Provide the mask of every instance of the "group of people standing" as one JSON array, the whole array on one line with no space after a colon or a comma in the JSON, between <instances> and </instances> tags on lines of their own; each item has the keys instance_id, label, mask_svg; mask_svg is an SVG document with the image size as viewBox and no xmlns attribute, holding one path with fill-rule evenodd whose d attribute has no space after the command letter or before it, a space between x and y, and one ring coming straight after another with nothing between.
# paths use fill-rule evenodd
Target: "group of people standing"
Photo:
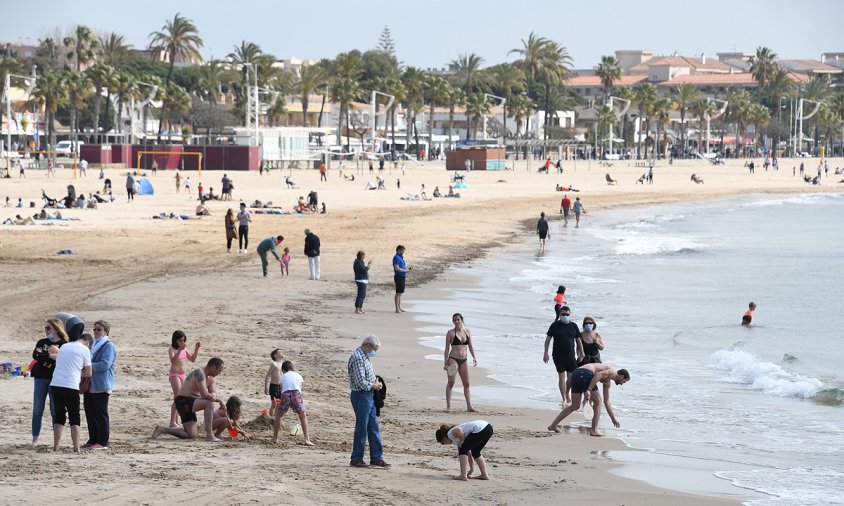
<instances>
[{"instance_id":1,"label":"group of people standing","mask_svg":"<svg viewBox=\"0 0 844 506\"><path fill-rule=\"evenodd\" d=\"M101 450L108 448L110 432L108 405L114 380L114 365L116 358L116 348L109 337L110 325L102 320L95 321L93 328L94 337L84 332L84 322L78 317L69 313L59 313L45 321L44 329L45 337L37 342L32 353L33 361L30 366L30 375L34 379L32 425L32 445L36 446L40 435L45 407L48 399L54 439L53 450L58 450L65 423L69 421L73 450L78 453L81 449ZM89 432L87 442L80 446L80 393L83 397L83 405Z\"/></svg>"}]
</instances>

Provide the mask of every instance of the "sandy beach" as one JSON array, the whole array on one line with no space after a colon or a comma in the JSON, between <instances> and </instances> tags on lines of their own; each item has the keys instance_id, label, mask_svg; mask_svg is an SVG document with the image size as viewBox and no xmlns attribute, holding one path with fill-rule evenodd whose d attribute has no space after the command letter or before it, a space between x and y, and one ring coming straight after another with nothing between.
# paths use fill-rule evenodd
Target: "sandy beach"
<instances>
[{"instance_id":1,"label":"sandy beach","mask_svg":"<svg viewBox=\"0 0 844 506\"><path fill-rule=\"evenodd\" d=\"M765 171L759 158L754 175L738 159L717 167L699 159L657 164L652 185L635 184L643 170L626 161L608 167L592 162L564 162L564 174L537 174L538 161L516 161L514 171L468 173L461 198L403 202L399 197L435 189L447 193L450 175L442 162L404 164L404 170L385 171L387 190L363 190L374 175L347 162L346 175L356 174L353 183L331 170L328 182L319 182L319 172L301 170L227 174L235 181L234 202L208 202L213 216L187 220L151 219L159 213L195 214L197 182L219 191L222 172L187 173L195 183L192 197L176 191L173 170L148 176L157 193L126 203L125 170L107 169L117 199L94 210L61 210L64 217L80 219L27 226L0 225L0 307L0 360L27 365L45 316L63 309L82 316L89 331L94 319L108 320L118 352L115 390L110 403L112 441L107 452L71 454L66 434L62 452L52 453L46 421L38 447L30 448L32 380L0 378L3 430L0 434L0 481L7 503L29 500L101 503L161 504L194 499L213 504L246 504L278 499L295 504L470 504L550 504L568 500L628 504L736 504L750 496L724 482L692 483L708 473L668 461L630 461L645 474L613 472L620 466L607 452L641 453L613 438L589 438L578 414L558 436L545 431L553 412L478 403L480 413L444 412L444 375L438 363L426 359L413 309L413 298L437 297L440 288L459 281L442 276L452 264L470 261L515 241L537 241L532 229L541 211L558 221L561 193L554 185L576 187L587 211L580 226L589 227L590 215L612 207L717 199L745 193L841 192L844 187L832 170L843 162L834 158L821 186L806 185L791 169L804 161L808 175L816 172L818 159L781 159L779 171ZM244 402L243 423L255 442L231 441L216 443L149 437L155 425L167 423L172 393L167 380L169 335L178 328L202 344L198 364L218 355L227 365L217 384L222 399L237 394ZM388 383L388 399L380 420L388 471L348 467L354 426L346 370L348 356L366 334L378 334L383 344L373 364ZM262 387L271 349L281 348L305 379L303 392L315 448L300 446L301 439L288 434L296 416L288 413L279 446L269 444L273 429L259 413L269 405ZM434 442L434 430L442 423L458 423L479 418L492 422L496 433L485 450L492 481L457 482L447 479L458 471L455 452ZM53 198L64 196L68 183L84 194L103 188L92 166L86 178L74 179L67 168L51 180L42 172L0 181L0 197L36 203L36 208L0 208L0 221L40 210L42 189ZM283 207L284 215L253 215L248 254L225 253L224 210L256 199ZM292 254L289 279L271 261L269 278L263 278L255 247L262 238L282 234ZM393 313L391 260L396 244L406 245L408 263L414 266L404 299L409 313ZM354 315L352 262L359 249L373 262L365 315ZM309 281L303 229L313 230L322 240L322 281ZM295 200L315 189L328 214L290 214ZM472 371L473 385L492 384L480 367ZM282 175L291 175L300 188L286 189ZM690 182L692 172L705 179L704 185ZM462 396L456 387L454 406L462 406ZM672 489L658 488L654 482L674 483ZM444 335L451 314L442 314ZM58 256L57 251L70 249L76 255ZM608 186L607 172L619 182Z\"/></svg>"}]
</instances>

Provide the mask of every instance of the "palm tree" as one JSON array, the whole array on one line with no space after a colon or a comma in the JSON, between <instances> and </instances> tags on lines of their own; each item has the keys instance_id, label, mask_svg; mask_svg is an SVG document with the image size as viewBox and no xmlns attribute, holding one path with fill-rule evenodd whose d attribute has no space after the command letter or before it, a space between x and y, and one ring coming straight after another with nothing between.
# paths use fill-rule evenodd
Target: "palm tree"
<instances>
[{"instance_id":1,"label":"palm tree","mask_svg":"<svg viewBox=\"0 0 844 506\"><path fill-rule=\"evenodd\" d=\"M631 88L625 86L621 86L614 90L613 95L617 98L630 101L631 103L635 99L634 94ZM621 122L621 137L623 138L625 154L628 147L628 134L629 112L625 112Z\"/></svg>"},{"instance_id":2,"label":"palm tree","mask_svg":"<svg viewBox=\"0 0 844 506\"><path fill-rule=\"evenodd\" d=\"M650 83L644 82L636 85L633 90L636 104L639 112L640 117L645 122L644 133L647 139L649 132L649 120L652 114L653 107L658 99L656 87ZM637 159L641 158L641 137L642 133L640 132L637 139ZM647 159L647 141L645 147L644 158Z\"/></svg>"},{"instance_id":3,"label":"palm tree","mask_svg":"<svg viewBox=\"0 0 844 506\"><path fill-rule=\"evenodd\" d=\"M670 99L665 98L661 98L654 103L653 110L653 117L656 122L656 145L655 158L657 158L661 155L664 155L665 147L664 145L661 153L660 146L659 142L660 136L660 130L662 126L666 124L670 117L670 113L674 105Z\"/></svg>"},{"instance_id":4,"label":"palm tree","mask_svg":"<svg viewBox=\"0 0 844 506\"><path fill-rule=\"evenodd\" d=\"M74 141L78 140L79 126L79 113L86 99L93 93L93 89L91 81L84 73L71 71L67 73L66 77L64 81L68 91L68 104L71 110L71 134Z\"/></svg>"},{"instance_id":5,"label":"palm tree","mask_svg":"<svg viewBox=\"0 0 844 506\"><path fill-rule=\"evenodd\" d=\"M827 102L832 98L833 90L831 82L827 76L816 76L803 86L802 93L803 98L811 101L823 103ZM817 114L811 118L810 128L815 131L812 137L815 141L816 147L819 140L819 126ZM801 145L798 149L802 149Z\"/></svg>"},{"instance_id":6,"label":"palm tree","mask_svg":"<svg viewBox=\"0 0 844 506\"><path fill-rule=\"evenodd\" d=\"M64 105L67 98L66 93L67 89L64 84L62 72L54 70L45 70L43 74L38 79L32 93L32 98L39 107L43 106L45 112L47 128L48 144L51 146L55 145L54 125L55 121L55 114L59 107Z\"/></svg>"},{"instance_id":7,"label":"palm tree","mask_svg":"<svg viewBox=\"0 0 844 506\"><path fill-rule=\"evenodd\" d=\"M296 91L302 102L303 118L303 125L309 128L308 112L310 95L326 81L327 77L321 66L315 65L310 66L302 66L299 71L299 77L294 86Z\"/></svg>"},{"instance_id":8,"label":"palm tree","mask_svg":"<svg viewBox=\"0 0 844 506\"><path fill-rule=\"evenodd\" d=\"M382 88L383 92L391 95L394 97L392 105L389 112L391 125L391 151L395 151L395 137L396 111L398 104L404 101L406 91L404 85L400 79L396 77L389 77L382 84Z\"/></svg>"},{"instance_id":9,"label":"palm tree","mask_svg":"<svg viewBox=\"0 0 844 506\"><path fill-rule=\"evenodd\" d=\"M112 69L103 63L97 63L90 67L85 71L94 88L94 117L93 130L98 142L101 142L101 137L99 131L99 127L102 98L102 88L109 88L112 81Z\"/></svg>"},{"instance_id":10,"label":"palm tree","mask_svg":"<svg viewBox=\"0 0 844 506\"><path fill-rule=\"evenodd\" d=\"M603 104L597 111L596 118L599 130L601 131L605 131L605 139L608 139L610 134L610 128L618 122L618 119L615 113L614 109L610 108L608 104Z\"/></svg>"},{"instance_id":11,"label":"palm tree","mask_svg":"<svg viewBox=\"0 0 844 506\"><path fill-rule=\"evenodd\" d=\"M699 132L698 151L699 153L703 151L702 144L705 126L709 119L717 113L718 108L715 102L699 97L697 101L692 105L691 110L695 117L697 117L699 126Z\"/></svg>"},{"instance_id":12,"label":"palm tree","mask_svg":"<svg viewBox=\"0 0 844 506\"><path fill-rule=\"evenodd\" d=\"M112 68L118 68L129 53L130 47L123 36L111 31L108 35L101 35L98 39L98 60L102 63Z\"/></svg>"},{"instance_id":13,"label":"palm tree","mask_svg":"<svg viewBox=\"0 0 844 506\"><path fill-rule=\"evenodd\" d=\"M418 139L418 131L416 127L416 115L417 111L421 110L420 104L423 104L424 93L427 76L424 71L414 67L406 67L401 77L402 82L405 90L405 99L407 122L407 128L406 132L407 140L406 146L409 153L409 142L411 133L413 133L416 140L416 149L417 159L420 155Z\"/></svg>"},{"instance_id":14,"label":"palm tree","mask_svg":"<svg viewBox=\"0 0 844 506\"><path fill-rule=\"evenodd\" d=\"M333 63L333 68L337 77L345 77L353 79L357 79L363 71L363 63L360 55L356 52L348 52L344 53L338 54Z\"/></svg>"},{"instance_id":15,"label":"palm tree","mask_svg":"<svg viewBox=\"0 0 844 506\"><path fill-rule=\"evenodd\" d=\"M81 65L94 59L98 45L98 40L92 30L86 26L82 25L77 25L72 36L65 37L62 44L68 49L67 58L75 58L75 69L77 73L81 70Z\"/></svg>"},{"instance_id":16,"label":"palm tree","mask_svg":"<svg viewBox=\"0 0 844 506\"><path fill-rule=\"evenodd\" d=\"M490 83L497 94L505 99L504 103L503 120L503 124L504 136L507 137L507 127L508 103L513 94L514 89L519 91L525 84L524 73L520 67L514 64L505 63L496 66L489 70Z\"/></svg>"},{"instance_id":17,"label":"palm tree","mask_svg":"<svg viewBox=\"0 0 844 506\"><path fill-rule=\"evenodd\" d=\"M507 54L516 53L523 57L518 62L523 69L527 79L527 90L529 95L533 93L533 86L542 65L543 55L546 45L551 42L544 37L538 36L532 31L527 40L522 39L522 48L517 48L512 50Z\"/></svg>"},{"instance_id":18,"label":"palm tree","mask_svg":"<svg viewBox=\"0 0 844 506\"><path fill-rule=\"evenodd\" d=\"M620 62L614 56L602 56L601 61L596 70L596 75L600 77L604 90L604 98L606 103L613 87L614 83L619 80L622 74L622 70Z\"/></svg>"},{"instance_id":19,"label":"palm tree","mask_svg":"<svg viewBox=\"0 0 844 506\"><path fill-rule=\"evenodd\" d=\"M467 94L471 93L480 79L481 70L480 66L484 61L482 57L473 53L471 54L460 54L457 59L451 61L449 65L459 83Z\"/></svg>"},{"instance_id":20,"label":"palm tree","mask_svg":"<svg viewBox=\"0 0 844 506\"><path fill-rule=\"evenodd\" d=\"M39 39L39 45L36 54L39 57L47 59L50 64L48 66L52 68L58 68L59 60L60 58L59 47L55 40L51 37L47 37L43 39Z\"/></svg>"},{"instance_id":21,"label":"palm tree","mask_svg":"<svg viewBox=\"0 0 844 506\"><path fill-rule=\"evenodd\" d=\"M424 89L425 95L429 102L430 109L428 133L429 133L429 139L428 160L432 159L433 149L433 130L435 110L437 103L443 103L448 99L448 95L450 91L450 86L447 80L441 77L435 76L428 76Z\"/></svg>"},{"instance_id":22,"label":"palm tree","mask_svg":"<svg viewBox=\"0 0 844 506\"><path fill-rule=\"evenodd\" d=\"M250 66L253 66L254 71L257 71L257 60L263 54L260 46L252 42L242 41L239 46L233 46L234 50L227 55L228 60L232 63L240 66L241 80L236 99L240 109L244 111L244 104L248 102L250 93L249 89L250 85L249 72ZM244 126L248 126L249 119L244 113Z\"/></svg>"},{"instance_id":23,"label":"palm tree","mask_svg":"<svg viewBox=\"0 0 844 506\"><path fill-rule=\"evenodd\" d=\"M181 59L187 61L201 61L201 55L199 49L204 45L193 22L177 13L172 20L168 20L161 30L150 34L151 39L150 48L164 52L169 62L168 72L166 77L164 89L170 91L170 83L176 59ZM159 143L161 140L161 124L166 115L168 101L165 101L161 111L157 139Z\"/></svg>"},{"instance_id":24,"label":"palm tree","mask_svg":"<svg viewBox=\"0 0 844 506\"><path fill-rule=\"evenodd\" d=\"M757 146L761 136L760 127L764 127L770 120L770 111L764 105L757 103L753 103L748 107L747 118L749 123L754 125L754 134L756 138Z\"/></svg>"},{"instance_id":25,"label":"palm tree","mask_svg":"<svg viewBox=\"0 0 844 506\"><path fill-rule=\"evenodd\" d=\"M760 90L764 90L768 82L778 67L776 62L777 54L767 47L760 46L756 49L756 53L749 59L750 67L750 72L759 85Z\"/></svg>"},{"instance_id":26,"label":"palm tree","mask_svg":"<svg viewBox=\"0 0 844 506\"><path fill-rule=\"evenodd\" d=\"M172 143L172 138L174 131L173 125L177 119L181 121L183 113L189 110L191 104L191 100L190 96L185 89L175 83L171 83L169 89L164 96L164 104L161 111L166 110L170 112L167 118L168 130L168 143ZM183 142L187 142L187 139L183 139Z\"/></svg>"},{"instance_id":27,"label":"palm tree","mask_svg":"<svg viewBox=\"0 0 844 506\"><path fill-rule=\"evenodd\" d=\"M476 92L467 96L466 103L466 112L467 120L469 120L469 128L467 132L467 141L470 137L469 132L474 132L474 138L477 139L477 129L478 123L482 121L483 117L488 114L491 108L489 103L485 94L481 92Z\"/></svg>"},{"instance_id":28,"label":"palm tree","mask_svg":"<svg viewBox=\"0 0 844 506\"><path fill-rule=\"evenodd\" d=\"M350 124L349 111L351 104L360 94L360 87L355 79L348 77L341 77L334 80L330 88L331 99L339 103L340 107L340 113L337 132L337 143L341 145L341 138L343 119L345 116L346 130L346 151L350 153L350 148L349 133L351 129Z\"/></svg>"},{"instance_id":29,"label":"palm tree","mask_svg":"<svg viewBox=\"0 0 844 506\"><path fill-rule=\"evenodd\" d=\"M446 97L445 102L449 109L449 116L447 134L449 145L451 147L451 138L454 122L455 109L458 107L462 107L465 105L466 97L465 93L462 88L453 85L449 85L449 90Z\"/></svg>"},{"instance_id":30,"label":"palm tree","mask_svg":"<svg viewBox=\"0 0 844 506\"><path fill-rule=\"evenodd\" d=\"M515 95L510 101L510 109L516 123L516 138L520 136L522 122L528 117L532 115L535 109L533 101L525 94L518 95ZM527 126L526 124L525 135L527 132Z\"/></svg>"},{"instance_id":31,"label":"palm tree","mask_svg":"<svg viewBox=\"0 0 844 506\"><path fill-rule=\"evenodd\" d=\"M220 92L223 81L225 78L226 69L216 60L212 60L200 67L200 76L195 91L202 97L207 97L208 102L214 107L217 103L217 99Z\"/></svg>"},{"instance_id":32,"label":"palm tree","mask_svg":"<svg viewBox=\"0 0 844 506\"><path fill-rule=\"evenodd\" d=\"M736 159L741 155L740 144L743 131L747 120L748 110L751 103L750 96L746 90L732 87L727 90L727 97L728 105L724 117L725 124L729 122L735 124L736 128L735 145Z\"/></svg>"},{"instance_id":33,"label":"palm tree","mask_svg":"<svg viewBox=\"0 0 844 506\"><path fill-rule=\"evenodd\" d=\"M321 127L329 84L328 76L333 75L333 63L330 59L323 58L314 65L321 69L323 78L317 85L314 91L318 93L322 96L320 111L318 117L317 127ZM376 128L377 126L377 116L376 118Z\"/></svg>"},{"instance_id":34,"label":"palm tree","mask_svg":"<svg viewBox=\"0 0 844 506\"><path fill-rule=\"evenodd\" d=\"M136 79L130 74L125 72L118 72L114 77L115 94L118 102L117 113L117 129L119 133L123 133L124 129L123 120L123 116L124 106L132 100L139 96L139 90Z\"/></svg>"},{"instance_id":35,"label":"palm tree","mask_svg":"<svg viewBox=\"0 0 844 506\"><path fill-rule=\"evenodd\" d=\"M687 128L685 120L688 109L700 99L700 92L697 87L689 83L682 83L679 87L675 88L675 104L680 113L682 132L681 136L683 149L681 157L686 158L687 148Z\"/></svg>"},{"instance_id":36,"label":"palm tree","mask_svg":"<svg viewBox=\"0 0 844 506\"><path fill-rule=\"evenodd\" d=\"M562 85L569 76L572 60L565 47L561 46L555 42L549 41L545 46L541 57L538 79L544 85L545 106L544 139L548 140L550 119L554 114L549 114L550 108L550 102L551 88Z\"/></svg>"}]
</instances>

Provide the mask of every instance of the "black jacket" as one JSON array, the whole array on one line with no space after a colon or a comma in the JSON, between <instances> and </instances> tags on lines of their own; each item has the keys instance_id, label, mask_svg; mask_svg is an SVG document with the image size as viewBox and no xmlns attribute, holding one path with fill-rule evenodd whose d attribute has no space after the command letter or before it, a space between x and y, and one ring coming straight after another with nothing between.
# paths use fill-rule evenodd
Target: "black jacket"
<instances>
[{"instance_id":1,"label":"black jacket","mask_svg":"<svg viewBox=\"0 0 844 506\"><path fill-rule=\"evenodd\" d=\"M308 257L313 257L320 256L320 242L319 237L315 234L311 232L305 237L304 250L304 254Z\"/></svg>"},{"instance_id":2,"label":"black jacket","mask_svg":"<svg viewBox=\"0 0 844 506\"><path fill-rule=\"evenodd\" d=\"M374 397L376 409L376 416L380 416L380 412L383 407L385 403L385 399L387 395L387 386L384 380L379 374L375 376L382 385L382 387L380 390L374 391Z\"/></svg>"}]
</instances>

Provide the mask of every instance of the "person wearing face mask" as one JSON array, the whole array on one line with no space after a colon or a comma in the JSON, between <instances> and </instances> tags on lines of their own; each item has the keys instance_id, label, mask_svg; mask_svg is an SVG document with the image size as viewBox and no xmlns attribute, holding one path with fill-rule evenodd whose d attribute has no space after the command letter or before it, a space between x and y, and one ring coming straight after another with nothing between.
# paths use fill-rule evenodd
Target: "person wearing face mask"
<instances>
[{"instance_id":1,"label":"person wearing face mask","mask_svg":"<svg viewBox=\"0 0 844 506\"><path fill-rule=\"evenodd\" d=\"M601 335L596 331L597 325L592 316L586 316L583 321L582 339L584 355L582 359L578 362L578 367L590 363L601 363L600 351L604 349L604 344Z\"/></svg>"},{"instance_id":2,"label":"person wearing face mask","mask_svg":"<svg viewBox=\"0 0 844 506\"><path fill-rule=\"evenodd\" d=\"M377 378L371 361L380 347L380 340L374 335L365 337L359 347L354 350L348 362L348 373L350 385L350 400L355 413L355 425L353 445L350 466L359 468L374 467L387 468L391 467L383 459L383 450L375 403L375 392L379 391L383 386ZM370 450L370 461L368 465L363 461L365 445L368 439Z\"/></svg>"},{"instance_id":3,"label":"person wearing face mask","mask_svg":"<svg viewBox=\"0 0 844 506\"><path fill-rule=\"evenodd\" d=\"M52 380L55 367L55 360L59 348L68 342L68 337L65 331L62 321L56 318L49 318L44 325L45 337L39 340L36 344L32 354L35 363L31 370L31 376L34 380L33 408L32 421L32 446L37 444L41 429L45 404L49 396L51 419L51 428L55 423L55 411L49 386Z\"/></svg>"},{"instance_id":4,"label":"person wearing face mask","mask_svg":"<svg viewBox=\"0 0 844 506\"><path fill-rule=\"evenodd\" d=\"M558 375L558 384L564 405L570 404L571 398L569 393L571 389L571 374L577 367L578 362L583 356L582 334L576 323L570 321L570 308L566 306L561 306L558 321L553 322L546 333L543 362L547 363L549 359L549 346L553 338L552 358Z\"/></svg>"}]
</instances>

